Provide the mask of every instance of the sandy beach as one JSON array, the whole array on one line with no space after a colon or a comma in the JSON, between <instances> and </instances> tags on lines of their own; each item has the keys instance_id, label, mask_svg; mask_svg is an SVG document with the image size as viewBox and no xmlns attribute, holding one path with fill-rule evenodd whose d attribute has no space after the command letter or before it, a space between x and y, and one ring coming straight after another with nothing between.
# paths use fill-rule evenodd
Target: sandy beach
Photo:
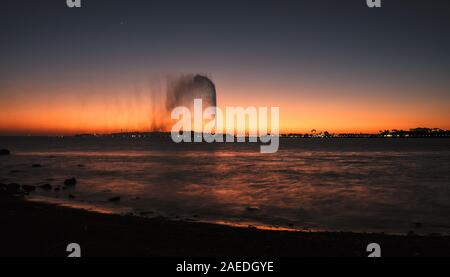
<instances>
[{"instance_id":1,"label":"sandy beach","mask_svg":"<svg viewBox=\"0 0 450 277\"><path fill-rule=\"evenodd\" d=\"M67 256L66 247L69 243L75 242L81 245L83 257L109 256L114 257L130 256L135 257L245 257L301 257L330 256L363 257L368 255L365 248L369 243L376 242L382 246L383 257L396 256L416 257L423 256L450 256L450 237L416 236L394 236L378 234L336 233L313 233L259 230L252 228L240 228L192 222L174 221L163 219L149 219L133 216L108 215L45 204L28 202L19 197L3 195L0 202L1 211L0 215L2 244L0 256L18 257L27 256L62 257Z\"/></svg>"}]
</instances>

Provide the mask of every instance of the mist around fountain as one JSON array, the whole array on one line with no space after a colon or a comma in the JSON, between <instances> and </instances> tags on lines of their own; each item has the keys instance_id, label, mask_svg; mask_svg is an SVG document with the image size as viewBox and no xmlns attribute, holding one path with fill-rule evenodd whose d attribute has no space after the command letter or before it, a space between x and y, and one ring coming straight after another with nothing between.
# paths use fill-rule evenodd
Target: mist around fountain
<instances>
[{"instance_id":1,"label":"mist around fountain","mask_svg":"<svg viewBox=\"0 0 450 277\"><path fill-rule=\"evenodd\" d=\"M193 110L194 106L194 99L201 99L206 107L216 108L217 104L216 86L211 79L205 76L197 74L182 74L182 75L167 77L165 84L162 88L156 89L154 87L150 89L151 100L150 107L150 115L151 119L150 126L150 131L170 131L172 127L173 123L170 116L173 109L180 107L185 107L190 110Z\"/></svg>"}]
</instances>

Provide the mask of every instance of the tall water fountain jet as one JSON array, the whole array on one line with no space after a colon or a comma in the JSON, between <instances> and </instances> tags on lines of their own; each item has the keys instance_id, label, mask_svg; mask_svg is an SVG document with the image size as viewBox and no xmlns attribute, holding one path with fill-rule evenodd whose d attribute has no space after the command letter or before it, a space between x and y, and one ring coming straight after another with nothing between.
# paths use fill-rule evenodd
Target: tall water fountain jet
<instances>
[{"instance_id":1,"label":"tall water fountain jet","mask_svg":"<svg viewBox=\"0 0 450 277\"><path fill-rule=\"evenodd\" d=\"M202 99L203 112L208 107L217 108L217 98L215 84L207 77L200 75L184 75L175 79L169 79L167 84L166 107L169 113L176 107L187 107L192 113L194 110L194 99ZM200 128L199 130L194 130L201 132ZM211 119L215 119L215 115L214 117Z\"/></svg>"},{"instance_id":2,"label":"tall water fountain jet","mask_svg":"<svg viewBox=\"0 0 450 277\"><path fill-rule=\"evenodd\" d=\"M207 77L200 75L184 75L180 77L175 79L169 79L167 87L167 95L166 104L168 111L172 111L175 107L182 106L191 108L193 107L194 99L203 99L203 107L217 107L217 100L215 84Z\"/></svg>"}]
</instances>

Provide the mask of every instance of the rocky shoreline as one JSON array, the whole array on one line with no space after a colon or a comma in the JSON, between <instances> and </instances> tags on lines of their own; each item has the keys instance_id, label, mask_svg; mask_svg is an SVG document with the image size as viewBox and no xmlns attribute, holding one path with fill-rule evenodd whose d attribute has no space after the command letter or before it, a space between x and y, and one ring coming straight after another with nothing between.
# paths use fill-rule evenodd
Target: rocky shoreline
<instances>
[{"instance_id":1,"label":"rocky shoreline","mask_svg":"<svg viewBox=\"0 0 450 277\"><path fill-rule=\"evenodd\" d=\"M0 198L1 210L0 214L2 245L0 252L0 257L62 257L67 256L66 245L74 242L81 245L83 256L102 257L106 256L119 257L127 256L136 257L289 257L327 257L331 256L358 257L365 257L370 254L365 250L368 244L375 242L382 246L382 256L400 256L409 257L432 256L450 256L450 237L394 236L379 234L334 233L315 233L261 230L253 228L241 228L194 222L169 220L162 218L149 219L135 216L108 215L47 204L28 202L20 195L8 193L2 186ZM11 190L14 186L8 186Z\"/></svg>"}]
</instances>

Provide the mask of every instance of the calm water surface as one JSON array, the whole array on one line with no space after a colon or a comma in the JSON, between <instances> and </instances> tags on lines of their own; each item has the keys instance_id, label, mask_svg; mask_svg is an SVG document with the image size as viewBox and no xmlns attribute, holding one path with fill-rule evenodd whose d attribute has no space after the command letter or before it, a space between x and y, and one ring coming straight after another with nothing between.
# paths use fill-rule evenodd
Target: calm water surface
<instances>
[{"instance_id":1,"label":"calm water surface","mask_svg":"<svg viewBox=\"0 0 450 277\"><path fill-rule=\"evenodd\" d=\"M250 224L258 226L310 230L399 233L404 234L411 230L417 233L450 233L450 139L315 139L281 140L280 152L273 154L259 154L259 145L247 144L186 144L178 145L158 139L84 138L5 138L0 138L0 148L8 148L14 152L12 156L0 157L0 182L36 185L51 183L54 187L63 185L64 178L76 177L78 181L77 187L59 191L48 191L38 190L30 198L110 212L129 212L148 217L162 216L177 219L206 221L246 226ZM106 201L112 196L121 196L121 202L116 204ZM41 164L42 168L32 168L31 164ZM76 199L69 199L68 195L74 195Z\"/></svg>"}]
</instances>

